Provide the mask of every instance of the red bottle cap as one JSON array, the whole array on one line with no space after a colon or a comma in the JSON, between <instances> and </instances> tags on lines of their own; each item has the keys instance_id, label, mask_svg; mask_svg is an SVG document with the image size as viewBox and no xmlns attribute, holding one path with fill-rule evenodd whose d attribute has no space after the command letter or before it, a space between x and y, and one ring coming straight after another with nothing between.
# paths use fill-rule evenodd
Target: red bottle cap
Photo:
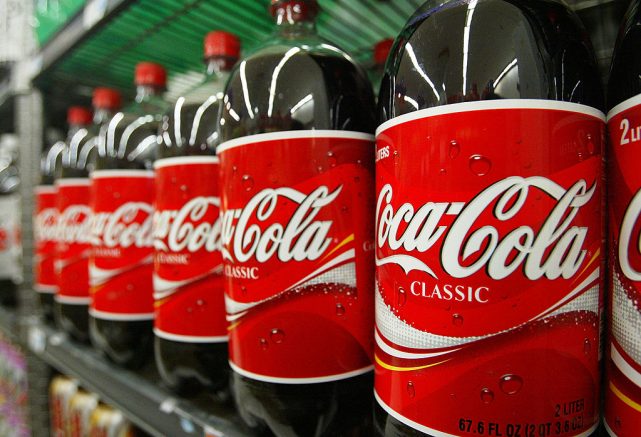
<instances>
[{"instance_id":1,"label":"red bottle cap","mask_svg":"<svg viewBox=\"0 0 641 437\"><path fill-rule=\"evenodd\" d=\"M386 61L392 46L394 42L394 39L386 39L377 43L374 48L374 61L376 65L383 65Z\"/></svg>"},{"instance_id":2,"label":"red bottle cap","mask_svg":"<svg viewBox=\"0 0 641 437\"><path fill-rule=\"evenodd\" d=\"M68 107L67 117L67 121L69 125L88 125L92 123L93 116L91 110L85 107L78 106Z\"/></svg>"},{"instance_id":3,"label":"red bottle cap","mask_svg":"<svg viewBox=\"0 0 641 437\"><path fill-rule=\"evenodd\" d=\"M95 88L93 93L92 104L94 108L97 108L113 110L118 110L121 106L121 96L119 91L110 88L98 87L100 88Z\"/></svg>"},{"instance_id":4,"label":"red bottle cap","mask_svg":"<svg viewBox=\"0 0 641 437\"><path fill-rule=\"evenodd\" d=\"M240 55L240 40L234 34L223 31L212 31L206 35L204 42L204 54L205 58L223 56L237 59Z\"/></svg>"},{"instance_id":5,"label":"red bottle cap","mask_svg":"<svg viewBox=\"0 0 641 437\"><path fill-rule=\"evenodd\" d=\"M135 74L135 85L150 85L160 87L165 87L167 79L167 74L165 68L158 64L150 62L141 62L136 65Z\"/></svg>"},{"instance_id":6,"label":"red bottle cap","mask_svg":"<svg viewBox=\"0 0 641 437\"><path fill-rule=\"evenodd\" d=\"M290 8L291 19L297 22L300 21L309 21L315 18L319 11L319 7L316 0L271 0L270 13L275 17L280 9Z\"/></svg>"}]
</instances>

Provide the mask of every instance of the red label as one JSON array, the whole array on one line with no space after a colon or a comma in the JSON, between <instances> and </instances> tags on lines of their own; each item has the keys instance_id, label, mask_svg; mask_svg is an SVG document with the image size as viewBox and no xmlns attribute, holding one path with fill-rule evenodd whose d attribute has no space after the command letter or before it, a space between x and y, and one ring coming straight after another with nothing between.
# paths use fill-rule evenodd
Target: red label
<instances>
[{"instance_id":1,"label":"red label","mask_svg":"<svg viewBox=\"0 0 641 437\"><path fill-rule=\"evenodd\" d=\"M57 286L57 282L54 267L54 262L56 247L56 238L58 211L56 205L56 189L52 186L38 186L35 190L35 201L33 225L35 249L34 266L34 287L37 292L51 294L55 293Z\"/></svg>"},{"instance_id":2,"label":"red label","mask_svg":"<svg viewBox=\"0 0 641 437\"><path fill-rule=\"evenodd\" d=\"M153 264L153 237L152 233L154 178L152 171L136 170L103 170L93 172L91 178L91 206L94 214L91 237L94 248L90 262L90 274L92 297L90 313L93 317L109 320L153 320L153 293L152 286Z\"/></svg>"},{"instance_id":3,"label":"red label","mask_svg":"<svg viewBox=\"0 0 641 437\"><path fill-rule=\"evenodd\" d=\"M214 157L179 157L159 160L155 164L155 191L160 194L155 200L154 234L154 295L156 303L155 334L164 339L186 342L227 342L227 335L222 270L222 257L220 251L220 204L218 184L219 170L218 159Z\"/></svg>"},{"instance_id":4,"label":"red label","mask_svg":"<svg viewBox=\"0 0 641 437\"><path fill-rule=\"evenodd\" d=\"M91 210L89 204L89 178L73 178L71 179L60 179L56 181L58 218L55 267L57 280L56 300L61 303L75 305L89 305L89 284L88 263L91 250Z\"/></svg>"},{"instance_id":5,"label":"red label","mask_svg":"<svg viewBox=\"0 0 641 437\"><path fill-rule=\"evenodd\" d=\"M603 114L591 108L571 103L525 100L503 100L452 105L424 110L396 118L380 126L377 138L377 194L376 261L377 269L375 394L380 405L403 424L431 435L521 435L568 436L579 435L595 426L598 417L600 288L602 229L602 145L604 133Z\"/></svg>"},{"instance_id":6,"label":"red label","mask_svg":"<svg viewBox=\"0 0 641 437\"><path fill-rule=\"evenodd\" d=\"M610 254L609 277L611 292L609 296L610 322L610 337L605 419L613 435L624 436L637 436L641 427L641 308L640 300L641 294L641 177L638 164L641 160L641 96L636 96L613 108L608 117L608 124L611 148L608 180L609 184L609 221L610 225L609 240Z\"/></svg>"},{"instance_id":7,"label":"red label","mask_svg":"<svg viewBox=\"0 0 641 437\"><path fill-rule=\"evenodd\" d=\"M235 371L247 377L271 382L306 383L343 379L371 370L373 315L373 197L373 137L365 134L339 131L294 131L250 136L225 143L219 147L221 174L222 253L224 264L226 301L230 332L230 362Z\"/></svg>"}]
</instances>

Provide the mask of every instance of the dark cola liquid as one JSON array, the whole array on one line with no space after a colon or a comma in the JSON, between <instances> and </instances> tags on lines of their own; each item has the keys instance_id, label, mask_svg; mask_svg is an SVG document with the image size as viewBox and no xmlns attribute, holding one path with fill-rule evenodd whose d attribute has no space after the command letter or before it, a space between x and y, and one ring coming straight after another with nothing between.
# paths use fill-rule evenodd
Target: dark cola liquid
<instances>
[{"instance_id":1,"label":"dark cola liquid","mask_svg":"<svg viewBox=\"0 0 641 437\"><path fill-rule=\"evenodd\" d=\"M184 395L192 396L204 388L220 400L225 400L229 397L228 390L229 372L227 343L191 343L174 341L155 336L155 359L160 374L164 382L173 390ZM180 156L192 156L215 155L215 147L218 137L217 131L219 111L219 102L206 104L188 101L182 106L178 122L175 117L176 113L172 108L164 118L162 129L164 140L158 148L158 159ZM180 132L182 140L177 142L176 132ZM211 96L203 95L203 101ZM176 130L177 124L181 129ZM184 144L183 148L177 145Z\"/></svg>"},{"instance_id":2,"label":"dark cola liquid","mask_svg":"<svg viewBox=\"0 0 641 437\"><path fill-rule=\"evenodd\" d=\"M257 54L246 60L244 78L237 67L232 74L225 93L231 107L223 106L221 126L221 142L244 136L268 132L309 129L345 130L374 133L374 99L370 84L361 70L339 54L303 52L290 57L279 69L284 54L290 47L284 46L279 54ZM334 382L313 384L281 384L264 382L251 379L232 372L232 393L241 417L251 427L284 436L371 436L372 373ZM273 90L270 85L278 67L278 77ZM248 94L243 92L245 77ZM301 105L303 99L309 100L309 104ZM271 98L272 112L268 116ZM250 115L248 107L255 113ZM277 50L272 46L271 53Z\"/></svg>"},{"instance_id":3,"label":"dark cola liquid","mask_svg":"<svg viewBox=\"0 0 641 437\"><path fill-rule=\"evenodd\" d=\"M603 110L603 96L595 60L587 34L575 15L559 2L547 0L481 0L477 2L460 0L447 2L428 1L410 19L394 45L388 61L379 96L380 124L395 117L421 109L462 102L497 99L542 99L566 101L587 105ZM383 436L420 436L427 435L408 427L389 415L377 404L375 408L375 425L377 434ZM469 37L465 36L466 21L469 21ZM473 16L470 21L470 10L473 5Z\"/></svg>"},{"instance_id":4,"label":"dark cola liquid","mask_svg":"<svg viewBox=\"0 0 641 437\"><path fill-rule=\"evenodd\" d=\"M49 293L38 293L38 303L44 317L45 321L50 322L54 321L53 309L54 303L54 295Z\"/></svg>"},{"instance_id":5,"label":"dark cola liquid","mask_svg":"<svg viewBox=\"0 0 641 437\"><path fill-rule=\"evenodd\" d=\"M152 136L157 135L160 120L160 116L147 116L143 119L140 114L128 114L119 122L115 128L101 133L101 143L107 143L106 149L100 149L96 161L96 170L116 169L137 170L151 170L156 155L157 143L146 141ZM145 365L152 355L153 335L153 320L133 321L122 321L98 319L90 315L89 320L90 338L94 347L106 355L110 360L119 365L132 369L138 369ZM128 133L128 140L126 144L121 144L122 135L132 123L136 124L137 128ZM141 109L148 113L156 113L159 107L150 105Z\"/></svg>"},{"instance_id":6,"label":"dark cola liquid","mask_svg":"<svg viewBox=\"0 0 641 437\"><path fill-rule=\"evenodd\" d=\"M626 15L622 34L617 42L616 52L613 59L608 86L607 106L609 110L620 103L641 93L641 59L638 55L641 50L641 5L638 1L634 1L631 5Z\"/></svg>"}]
</instances>

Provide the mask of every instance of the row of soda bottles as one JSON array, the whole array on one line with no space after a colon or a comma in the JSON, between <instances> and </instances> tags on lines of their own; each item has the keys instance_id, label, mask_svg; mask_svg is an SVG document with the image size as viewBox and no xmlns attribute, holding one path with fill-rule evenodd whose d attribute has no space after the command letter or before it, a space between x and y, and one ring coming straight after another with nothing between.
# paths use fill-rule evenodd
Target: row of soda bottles
<instances>
[{"instance_id":1,"label":"row of soda bottles","mask_svg":"<svg viewBox=\"0 0 641 437\"><path fill-rule=\"evenodd\" d=\"M239 60L238 39L219 31L206 38L207 82L169 106L161 99L166 73L159 65L143 63L136 69L136 104L121 113L115 93L99 89L94 96L94 125L86 111L70 110L70 138L49 148L37 194L35 283L45 309L52 299L58 324L80 341L88 340L115 363L136 369L149 357L152 343L160 374L169 387L186 394L203 387L212 394L230 390L241 418L254 429L280 435L396 435L577 436L599 432L602 351L607 365L605 425L611 435L633 436L641 434L641 315L639 301L641 274L641 174L638 169L641 134L641 2L633 1L623 25L613 60L606 108L591 45L579 19L559 0L428 0L411 18L391 48L381 83L377 116L372 88L363 71L347 53L315 35L314 20L319 8L314 0L273 0L271 10L278 28L265 44ZM606 308L610 330L606 346L601 343ZM372 420L372 380L376 407Z\"/></svg>"},{"instance_id":2,"label":"row of soda bottles","mask_svg":"<svg viewBox=\"0 0 641 437\"><path fill-rule=\"evenodd\" d=\"M56 375L51 380L49 388L50 437L145 437L149 435L137 427L119 410L102 401L98 395L82 388L77 380L63 375Z\"/></svg>"},{"instance_id":3,"label":"row of soda bottles","mask_svg":"<svg viewBox=\"0 0 641 437\"><path fill-rule=\"evenodd\" d=\"M29 428L27 420L27 401L28 397L27 386L27 368L25 355L19 347L14 344L11 340L0 334L0 435L8 437L25 437L29 436Z\"/></svg>"}]
</instances>

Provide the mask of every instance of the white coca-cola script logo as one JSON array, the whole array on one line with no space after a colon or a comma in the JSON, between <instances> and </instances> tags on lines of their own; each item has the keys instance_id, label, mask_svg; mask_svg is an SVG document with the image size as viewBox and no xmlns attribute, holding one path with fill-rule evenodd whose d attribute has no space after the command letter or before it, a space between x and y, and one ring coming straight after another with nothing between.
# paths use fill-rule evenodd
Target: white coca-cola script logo
<instances>
[{"instance_id":1,"label":"white coca-cola script logo","mask_svg":"<svg viewBox=\"0 0 641 437\"><path fill-rule=\"evenodd\" d=\"M377 243L379 248L387 247L393 251L400 249L409 252L426 252L441 240L440 262L444 271L455 278L467 278L483 268L492 279L504 279L522 266L525 276L532 281L545 277L549 279L570 278L578 271L586 256L586 251L583 247L588 231L587 227L572 226L572 222L579 212L592 198L596 189L596 181L589 189L585 180L580 180L567 189L544 177L508 177L489 186L469 202L428 202L417 208L410 203L404 203L396 209L391 205L393 198L393 187L388 184L382 187L377 203ZM516 216L530 198L530 192L540 190L557 201L539 230L519 223L508 233L501 237L497 228L478 219L487 210L492 209L493 217L500 222L508 222ZM413 270L422 271L436 278L435 272L421 260L410 255L396 254L377 260L377 265L398 264L408 273ZM449 227L439 224L445 214L456 217ZM462 261L469 259L474 254L474 259L464 265Z\"/></svg>"},{"instance_id":2,"label":"white coca-cola script logo","mask_svg":"<svg viewBox=\"0 0 641 437\"><path fill-rule=\"evenodd\" d=\"M634 229L641 214L641 190L639 190L632 199L626 210L621 226L618 245L618 257L621 270L626 277L633 281L641 281L641 272L637 271L631 264L629 257L630 249L634 250L637 254L641 252L641 233L639 236L634 247L630 248L632 240L632 234Z\"/></svg>"},{"instance_id":3,"label":"white coca-cola script logo","mask_svg":"<svg viewBox=\"0 0 641 437\"><path fill-rule=\"evenodd\" d=\"M214 222L202 221L209 210L217 212L220 205L219 199L214 197L195 197L188 202L178 211L156 211L154 218L154 248L159 251L170 252L179 252L186 250L193 253L203 248L208 252L213 252L220 249L220 243L221 221L218 213Z\"/></svg>"},{"instance_id":4,"label":"white coca-cola script logo","mask_svg":"<svg viewBox=\"0 0 641 437\"><path fill-rule=\"evenodd\" d=\"M57 237L58 241L70 244L75 243L83 244L91 242L91 228L92 230L91 217L92 213L90 208L85 205L73 205L68 207L59 215L58 222L58 230Z\"/></svg>"},{"instance_id":5,"label":"white coca-cola script logo","mask_svg":"<svg viewBox=\"0 0 641 437\"><path fill-rule=\"evenodd\" d=\"M140 248L151 247L153 242L152 225L153 213L153 209L150 204L142 202L129 202L122 205L112 212L94 213L92 231L92 243L96 246L114 247L127 248L133 246ZM143 215L144 219L140 220L138 215Z\"/></svg>"},{"instance_id":6,"label":"white coca-cola script logo","mask_svg":"<svg viewBox=\"0 0 641 437\"><path fill-rule=\"evenodd\" d=\"M241 209L226 210L222 212L222 246L223 257L232 261L245 262L254 256L259 263L267 262L274 254L281 262L311 260L316 260L325 252L332 240L328 235L333 222L329 220L315 220L321 209L332 203L342 191L342 185L331 192L327 186L321 186L308 194L289 188L267 189L260 191ZM291 215L284 217L278 215L277 208L281 199L298 205ZM231 257L230 251L235 255Z\"/></svg>"},{"instance_id":7,"label":"white coca-cola script logo","mask_svg":"<svg viewBox=\"0 0 641 437\"><path fill-rule=\"evenodd\" d=\"M57 231L58 233L57 227L58 213L56 208L46 208L39 212L36 217L34 223L34 235L37 242L49 242L56 241Z\"/></svg>"}]
</instances>

